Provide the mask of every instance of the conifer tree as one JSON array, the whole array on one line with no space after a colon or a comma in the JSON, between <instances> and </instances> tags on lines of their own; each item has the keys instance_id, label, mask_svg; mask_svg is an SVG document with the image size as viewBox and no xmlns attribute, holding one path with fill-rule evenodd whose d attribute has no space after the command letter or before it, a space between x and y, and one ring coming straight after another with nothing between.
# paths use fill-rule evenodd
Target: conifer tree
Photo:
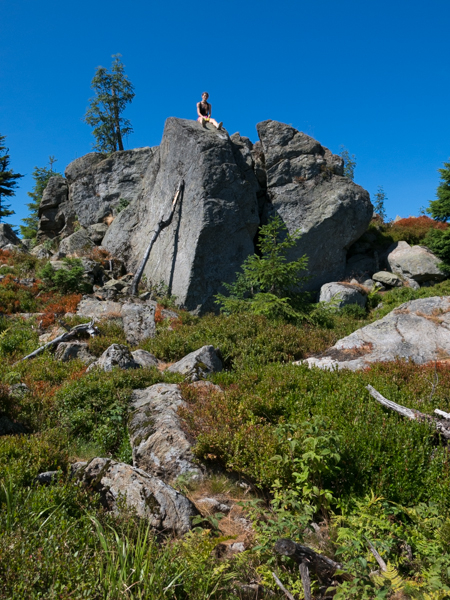
<instances>
[{"instance_id":1,"label":"conifer tree","mask_svg":"<svg viewBox=\"0 0 450 600\"><path fill-rule=\"evenodd\" d=\"M382 219L383 223L386 219L385 201L387 200L387 197L382 186L379 186L377 192L374 196L374 203L373 201L374 208L374 212Z\"/></svg>"},{"instance_id":2,"label":"conifer tree","mask_svg":"<svg viewBox=\"0 0 450 600\"><path fill-rule=\"evenodd\" d=\"M441 182L437 189L437 200L431 201L427 211L436 221L447 222L450 218L450 158L448 162L443 162L444 168L438 169L441 177Z\"/></svg>"},{"instance_id":3,"label":"conifer tree","mask_svg":"<svg viewBox=\"0 0 450 600\"><path fill-rule=\"evenodd\" d=\"M11 204L6 204L4 199L15 195L15 189L17 185L17 180L24 176L18 173L14 173L9 167L10 160L9 151L5 144L6 136L0 134L0 223L3 217L7 217L15 214L15 211L10 209Z\"/></svg>"},{"instance_id":4,"label":"conifer tree","mask_svg":"<svg viewBox=\"0 0 450 600\"><path fill-rule=\"evenodd\" d=\"M86 112L84 119L86 123L93 127L93 132L96 142L92 147L97 151L109 153L124 149L123 144L123 138L133 132L130 121L121 116L127 104L131 102L135 95L133 86L124 72L124 66L120 59L120 53L112 56L114 60L110 71L103 67L98 67L95 75L90 85L96 94L90 101L90 105Z\"/></svg>"},{"instance_id":5,"label":"conifer tree","mask_svg":"<svg viewBox=\"0 0 450 600\"><path fill-rule=\"evenodd\" d=\"M49 156L49 167L42 167L44 168L35 167L33 174L32 173L35 183L32 191L27 193L32 200L31 202L27 203L30 213L29 217L22 219L25 224L20 226L22 236L26 239L33 239L36 237L39 225L39 218L38 213L43 194L50 178L61 174L53 171L53 165L56 160L53 156Z\"/></svg>"},{"instance_id":6,"label":"conifer tree","mask_svg":"<svg viewBox=\"0 0 450 600\"><path fill-rule=\"evenodd\" d=\"M353 181L354 179L354 173L356 166L356 155L350 155L349 151L344 147L346 146L341 145L341 150L339 154L344 161L344 176L348 178Z\"/></svg>"}]
</instances>

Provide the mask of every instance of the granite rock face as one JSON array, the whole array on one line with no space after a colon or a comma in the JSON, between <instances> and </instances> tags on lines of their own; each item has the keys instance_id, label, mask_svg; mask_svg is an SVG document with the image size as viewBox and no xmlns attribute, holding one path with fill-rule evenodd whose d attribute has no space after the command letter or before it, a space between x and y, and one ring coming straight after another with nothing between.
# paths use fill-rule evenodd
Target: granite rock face
<instances>
[{"instance_id":1,"label":"granite rock face","mask_svg":"<svg viewBox=\"0 0 450 600\"><path fill-rule=\"evenodd\" d=\"M74 231L75 213L71 209L68 200L69 190L67 182L61 175L51 177L44 191L38 213L39 219L39 227L37 235L38 242L42 242L48 239L53 239L58 236L70 235Z\"/></svg>"},{"instance_id":2,"label":"granite rock face","mask_svg":"<svg viewBox=\"0 0 450 600\"><path fill-rule=\"evenodd\" d=\"M184 194L170 226L163 230L154 246L145 270L146 279L156 284L163 281L181 305L192 311L203 312L215 310L214 296L222 288L222 282L231 282L245 258L254 252L253 240L259 224L257 196L258 183L238 145L233 143L225 132L203 128L199 123L170 117L166 122L161 144L143 179L143 192L137 201L121 212L111 225L102 243L114 255L125 257L128 270L134 271L142 257L157 223L170 213L173 197L181 179L185 182Z\"/></svg>"},{"instance_id":3,"label":"granite rock face","mask_svg":"<svg viewBox=\"0 0 450 600\"><path fill-rule=\"evenodd\" d=\"M137 468L105 458L95 458L87 464L76 470L76 475L84 485L89 486L99 493L102 504L107 510L118 513L121 504L133 509L137 515L148 520L150 525L155 531L182 535L191 529L191 520L198 512L190 500L159 479Z\"/></svg>"},{"instance_id":4,"label":"granite rock face","mask_svg":"<svg viewBox=\"0 0 450 600\"><path fill-rule=\"evenodd\" d=\"M147 338L155 337L156 333L155 316L155 305L133 303L129 302L122 305L122 309L123 325L127 342L132 345L136 345Z\"/></svg>"},{"instance_id":5,"label":"granite rock face","mask_svg":"<svg viewBox=\"0 0 450 600\"><path fill-rule=\"evenodd\" d=\"M399 241L395 246L388 254L387 259L392 272L403 278L411 279L419 283L427 281L441 281L447 277L439 270L438 264L442 261L427 248L423 246L410 246L406 241Z\"/></svg>"},{"instance_id":6,"label":"granite rock face","mask_svg":"<svg viewBox=\"0 0 450 600\"><path fill-rule=\"evenodd\" d=\"M199 465L194 463L191 443L182 429L177 412L178 408L186 405L176 384L156 384L142 390L135 390L132 395L131 404L132 411L128 426L133 454L133 464L151 474L158 477L167 482L173 481L180 475L189 474L195 478L202 478L202 470Z\"/></svg>"},{"instance_id":7,"label":"granite rock face","mask_svg":"<svg viewBox=\"0 0 450 600\"><path fill-rule=\"evenodd\" d=\"M399 358L411 360L420 365L431 361L450 360L450 297L431 297L406 302L381 319L358 330L340 340L331 348L318 357L312 357L294 364L304 363L321 368L347 368L353 370L358 370L369 366L375 362L391 361Z\"/></svg>"},{"instance_id":8,"label":"granite rock face","mask_svg":"<svg viewBox=\"0 0 450 600\"><path fill-rule=\"evenodd\" d=\"M373 209L368 192L347 178L343 176L343 161L312 138L288 125L269 120L258 124L257 128L263 151L267 181L267 192L269 200L268 215L279 214L290 233L300 229L302 236L290 253L289 258L296 259L306 254L308 258L308 272L311 277L304 289L316 290L326 282L343 280L345 272L346 251L366 230L373 213Z\"/></svg>"}]
</instances>

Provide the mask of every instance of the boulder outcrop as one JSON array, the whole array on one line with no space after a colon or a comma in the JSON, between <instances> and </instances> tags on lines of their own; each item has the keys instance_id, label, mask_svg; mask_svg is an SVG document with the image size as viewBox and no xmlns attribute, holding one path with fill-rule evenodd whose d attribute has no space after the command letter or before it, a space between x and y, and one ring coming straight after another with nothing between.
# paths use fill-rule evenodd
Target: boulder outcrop
<instances>
[{"instance_id":1,"label":"boulder outcrop","mask_svg":"<svg viewBox=\"0 0 450 600\"><path fill-rule=\"evenodd\" d=\"M311 278L306 285L306 289L315 290L325 283L342 280L345 274L347 248L365 232L373 214L373 209L368 192L343 175L343 161L314 139L288 125L273 121L265 121L256 125L261 142L267 179L268 215L279 214L291 233L299 229L302 235L297 244L290 252L289 259L296 259L306 254L308 258L308 272Z\"/></svg>"},{"instance_id":2,"label":"boulder outcrop","mask_svg":"<svg viewBox=\"0 0 450 600\"><path fill-rule=\"evenodd\" d=\"M218 351L211 345L206 345L190 353L180 360L169 367L166 372L175 373L179 373L185 376L192 381L196 381L204 378L214 372L220 372L223 368L222 362L218 355Z\"/></svg>"},{"instance_id":3,"label":"boulder outcrop","mask_svg":"<svg viewBox=\"0 0 450 600\"><path fill-rule=\"evenodd\" d=\"M178 476L188 474L196 478L202 477L202 468L194 462L191 444L183 430L177 413L178 409L186 404L181 395L178 385L174 384L156 384L142 390L134 390L131 401L131 414L128 426L133 454L133 464L151 474L158 477L167 482L175 480Z\"/></svg>"},{"instance_id":4,"label":"boulder outcrop","mask_svg":"<svg viewBox=\"0 0 450 600\"><path fill-rule=\"evenodd\" d=\"M76 475L84 485L92 487L100 496L101 501L106 509L113 512L118 512L120 505L133 509L138 516L147 519L151 527L156 531L181 535L190 530L192 517L199 513L193 504L183 495L159 479L137 468L105 458L94 458L87 464L76 470Z\"/></svg>"},{"instance_id":5,"label":"boulder outcrop","mask_svg":"<svg viewBox=\"0 0 450 600\"><path fill-rule=\"evenodd\" d=\"M94 369L100 369L106 372L112 371L113 367L118 367L121 369L133 369L140 368L140 366L134 359L130 351L126 346L119 344L113 344L105 350L98 360L94 362L88 367L87 371L90 371Z\"/></svg>"},{"instance_id":6,"label":"boulder outcrop","mask_svg":"<svg viewBox=\"0 0 450 600\"><path fill-rule=\"evenodd\" d=\"M67 167L65 177L51 178L41 205L40 238L66 237L74 232L75 217L82 229L75 241L83 237L83 245L101 244L114 256L124 260L127 272L135 272L158 222L169 214L175 190L183 179L185 185L182 200L178 203L172 223L163 230L153 248L144 272L147 281L156 286L162 282L181 306L199 314L218 310L213 297L224 290L222 283L232 283L244 260L254 252L257 228L274 214L279 214L290 232L299 229L303 235L289 256L294 259L306 254L309 259L307 288L317 290L324 283L344 279L346 250L365 230L372 214L372 206L367 192L343 176L343 161L315 140L288 125L267 120L257 126L261 141L253 145L249 139L200 125L196 121L168 118L160 147L117 152L110 156L92 153L76 160Z\"/></svg>"},{"instance_id":7,"label":"boulder outcrop","mask_svg":"<svg viewBox=\"0 0 450 600\"><path fill-rule=\"evenodd\" d=\"M10 225L6 223L0 223L0 249L10 245L15 246L22 249L22 243Z\"/></svg>"},{"instance_id":8,"label":"boulder outcrop","mask_svg":"<svg viewBox=\"0 0 450 600\"><path fill-rule=\"evenodd\" d=\"M357 370L367 367L376 362L392 361L398 358L410 360L419 365L432 361L450 360L450 297L431 297L406 302L381 319L358 330L340 340L331 348L318 357L312 357L294 364L304 363L321 368L345 368Z\"/></svg>"},{"instance_id":9,"label":"boulder outcrop","mask_svg":"<svg viewBox=\"0 0 450 600\"><path fill-rule=\"evenodd\" d=\"M367 297L359 287L345 283L334 282L325 284L321 288L319 301L328 303L333 300L333 305L338 309L351 304L356 304L364 308L367 302Z\"/></svg>"}]
</instances>

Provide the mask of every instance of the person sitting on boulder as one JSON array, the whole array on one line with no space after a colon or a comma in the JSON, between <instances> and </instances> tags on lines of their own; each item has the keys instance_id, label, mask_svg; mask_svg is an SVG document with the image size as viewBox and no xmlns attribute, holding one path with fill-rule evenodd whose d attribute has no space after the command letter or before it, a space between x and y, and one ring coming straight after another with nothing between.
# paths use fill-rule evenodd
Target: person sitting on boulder
<instances>
[{"instance_id":1,"label":"person sitting on boulder","mask_svg":"<svg viewBox=\"0 0 450 600\"><path fill-rule=\"evenodd\" d=\"M210 122L219 130L221 129L223 124L222 122L218 123L215 119L211 118L211 104L208 103L209 94L206 92L202 92L202 101L197 103L198 122L200 122L204 128L206 127L206 123Z\"/></svg>"}]
</instances>

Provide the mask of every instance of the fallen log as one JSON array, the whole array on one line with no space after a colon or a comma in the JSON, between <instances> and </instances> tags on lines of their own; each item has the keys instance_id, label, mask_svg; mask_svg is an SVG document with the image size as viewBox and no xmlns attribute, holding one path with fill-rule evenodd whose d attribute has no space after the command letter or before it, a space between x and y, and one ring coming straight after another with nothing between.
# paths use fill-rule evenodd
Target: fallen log
<instances>
[{"instance_id":1,"label":"fallen log","mask_svg":"<svg viewBox=\"0 0 450 600\"><path fill-rule=\"evenodd\" d=\"M308 567L308 571L316 575L323 584L327 584L331 582L337 571L342 571L343 568L341 564L336 562L329 558L316 552L310 548L297 543L289 539L279 539L276 543L274 548L277 553L291 558L300 565L304 564ZM338 574L345 579L347 579L352 576L344 573Z\"/></svg>"},{"instance_id":2,"label":"fallen log","mask_svg":"<svg viewBox=\"0 0 450 600\"><path fill-rule=\"evenodd\" d=\"M182 180L179 185L175 194L172 204L172 208L169 217L166 219L161 219L158 224L154 232L154 234L147 248L143 258L134 276L131 286L131 290L130 292L133 297L137 295L138 286L143 274L145 267L150 255L153 246L161 231L165 228L169 226L172 220L178 200L182 198L184 187L184 181Z\"/></svg>"},{"instance_id":3,"label":"fallen log","mask_svg":"<svg viewBox=\"0 0 450 600\"><path fill-rule=\"evenodd\" d=\"M366 388L374 399L383 406L390 409L411 420L424 421L431 424L443 438L450 440L450 414L444 412L436 408L434 412L445 418L442 420L432 415L428 415L416 410L410 409L387 399L370 385L367 385Z\"/></svg>"},{"instance_id":4,"label":"fallen log","mask_svg":"<svg viewBox=\"0 0 450 600\"><path fill-rule=\"evenodd\" d=\"M70 330L53 339L18 361L12 366L14 366L28 359L33 358L41 353L46 349L56 345L62 342L70 341L77 337L81 333L86 333L92 336L99 334L99 330L94 325L95 320L93 320L86 324L77 325Z\"/></svg>"}]
</instances>

